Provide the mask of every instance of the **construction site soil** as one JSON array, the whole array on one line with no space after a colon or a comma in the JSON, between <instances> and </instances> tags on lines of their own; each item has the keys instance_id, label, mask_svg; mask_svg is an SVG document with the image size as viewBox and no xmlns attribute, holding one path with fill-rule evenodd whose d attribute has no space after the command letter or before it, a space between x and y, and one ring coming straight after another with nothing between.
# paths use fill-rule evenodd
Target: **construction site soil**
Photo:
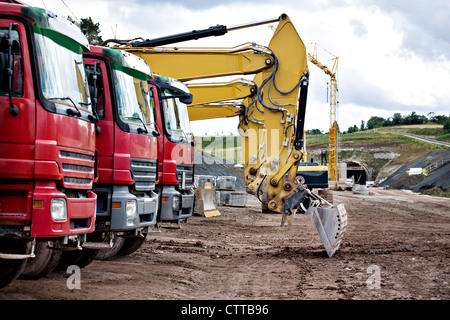
<instances>
[{"instance_id":1,"label":"construction site soil","mask_svg":"<svg viewBox=\"0 0 450 320\"><path fill-rule=\"evenodd\" d=\"M166 225L159 233L149 235L141 248L128 256L113 258L107 261L96 260L81 270L80 289L70 289L71 272L56 271L39 280L17 280L0 291L1 300L55 300L242 300L334 300L338 299L391 300L427 300L431 299L446 300L450 298L450 199L416 194L408 191L371 188L368 195L356 194L351 191L333 191L334 203L344 203L348 213L348 227L341 247L331 258L327 257L312 221L304 215L295 215L291 226L280 227L281 214L261 214L260 202L250 195L246 207L219 207L221 215L214 217L193 216L180 230Z\"/></svg>"}]
</instances>

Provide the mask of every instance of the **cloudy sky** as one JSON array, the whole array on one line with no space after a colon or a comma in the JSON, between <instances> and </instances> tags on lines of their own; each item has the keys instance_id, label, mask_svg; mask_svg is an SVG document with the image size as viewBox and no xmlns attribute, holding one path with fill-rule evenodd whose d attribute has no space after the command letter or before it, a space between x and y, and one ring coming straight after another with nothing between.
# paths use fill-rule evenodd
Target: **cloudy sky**
<instances>
[{"instance_id":1,"label":"cloudy sky","mask_svg":"<svg viewBox=\"0 0 450 320\"><path fill-rule=\"evenodd\" d=\"M309 52L313 52L314 43L318 43L318 60L331 68L334 56L339 57L338 74L339 101L337 117L341 130L345 131L354 124L359 125L373 116L389 117L398 112L404 115L414 112L426 116L429 112L450 115L450 19L450 1L446 0L338 0L334 1L320 0L217 0L26 0L22 0L28 4L45 8L63 16L69 15L78 19L91 17L94 22L99 22L102 38L128 39L139 37L150 39L197 29L203 29L219 24L230 27L246 23L275 18L284 13L290 17ZM320 129L327 133L329 125L329 104L327 97L327 84L329 77L309 62L310 82L305 129ZM247 42L255 42L262 45L268 45L273 32L267 24L259 27L229 32L224 36L187 42L182 46L234 46ZM192 121L192 127L195 134L236 132L237 118L216 121Z\"/></svg>"}]
</instances>

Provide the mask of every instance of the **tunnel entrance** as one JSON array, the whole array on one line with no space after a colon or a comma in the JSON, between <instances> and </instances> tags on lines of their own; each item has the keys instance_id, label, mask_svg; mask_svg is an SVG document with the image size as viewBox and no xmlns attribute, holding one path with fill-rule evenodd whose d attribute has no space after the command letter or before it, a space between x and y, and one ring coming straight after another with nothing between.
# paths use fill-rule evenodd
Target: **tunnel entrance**
<instances>
[{"instance_id":1,"label":"tunnel entrance","mask_svg":"<svg viewBox=\"0 0 450 320\"><path fill-rule=\"evenodd\" d=\"M365 185L367 183L365 182L369 180L369 174L367 170L364 165L358 162L354 161L345 161L346 165L346 178L350 178L354 177L354 183L357 184Z\"/></svg>"}]
</instances>

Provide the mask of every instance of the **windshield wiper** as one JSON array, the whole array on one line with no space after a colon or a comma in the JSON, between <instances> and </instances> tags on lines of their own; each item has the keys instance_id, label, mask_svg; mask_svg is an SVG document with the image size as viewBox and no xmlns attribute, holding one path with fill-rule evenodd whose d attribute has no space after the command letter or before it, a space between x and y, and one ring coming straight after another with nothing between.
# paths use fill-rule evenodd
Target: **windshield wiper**
<instances>
[{"instance_id":1,"label":"windshield wiper","mask_svg":"<svg viewBox=\"0 0 450 320\"><path fill-rule=\"evenodd\" d=\"M94 123L98 123L99 119L97 114L93 106L92 109L92 114L89 114L88 117L89 120ZM79 102L80 105L85 106L92 106L92 103Z\"/></svg>"},{"instance_id":2,"label":"windshield wiper","mask_svg":"<svg viewBox=\"0 0 450 320\"><path fill-rule=\"evenodd\" d=\"M137 133L148 133L148 130L144 122L140 117L136 116L131 116L133 117L124 117L127 119L134 119L138 120L143 124L144 128L143 130L141 127L139 127L137 131L139 132Z\"/></svg>"},{"instance_id":3,"label":"windshield wiper","mask_svg":"<svg viewBox=\"0 0 450 320\"><path fill-rule=\"evenodd\" d=\"M72 108L67 109L67 111L68 115L72 116L76 116L81 117L81 115L82 115L80 111L74 102L70 97L54 97L52 98L48 98L48 100L68 100L72 103L76 110L75 112Z\"/></svg>"},{"instance_id":4,"label":"windshield wiper","mask_svg":"<svg viewBox=\"0 0 450 320\"><path fill-rule=\"evenodd\" d=\"M187 134L184 130L180 128L181 129L176 128L175 129L171 129L172 131L181 132L184 137L184 139L187 141L189 141ZM181 138L182 140L183 138L183 137Z\"/></svg>"}]
</instances>

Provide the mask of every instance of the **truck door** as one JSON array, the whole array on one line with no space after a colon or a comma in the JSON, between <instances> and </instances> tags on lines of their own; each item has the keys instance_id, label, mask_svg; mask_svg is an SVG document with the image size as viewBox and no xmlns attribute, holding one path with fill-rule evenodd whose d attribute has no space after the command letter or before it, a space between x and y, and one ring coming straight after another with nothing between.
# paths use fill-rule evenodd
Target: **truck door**
<instances>
[{"instance_id":1,"label":"truck door","mask_svg":"<svg viewBox=\"0 0 450 320\"><path fill-rule=\"evenodd\" d=\"M161 133L157 138L157 142L158 148L157 147L158 161L158 172L157 183L162 183L164 156L164 152L165 138L163 126L162 121L161 109L158 91L157 87L149 83L149 88L154 98L155 103L155 107L154 111L156 123L157 130Z\"/></svg>"},{"instance_id":2,"label":"truck door","mask_svg":"<svg viewBox=\"0 0 450 320\"><path fill-rule=\"evenodd\" d=\"M97 139L96 143L98 155L98 165L99 179L98 183L112 183L113 174L112 165L114 149L114 117L112 107L110 82L107 80L109 75L104 61L90 58L85 58L84 61L86 70L89 76L89 85L91 98L93 95L92 76L94 69L94 63L99 62L97 69L98 74L96 88L97 86L97 100L96 111L99 121L97 125L101 130L95 139Z\"/></svg>"},{"instance_id":3,"label":"truck door","mask_svg":"<svg viewBox=\"0 0 450 320\"><path fill-rule=\"evenodd\" d=\"M31 176L33 172L34 147L35 135L36 103L35 98L32 73L30 61L31 52L29 52L29 46L24 25L17 21L6 19L1 19L0 24L0 143L0 158L4 164L0 170L5 169L10 176L16 178L23 178ZM6 70L11 67L13 72L12 79L12 86L10 91L8 83L10 80ZM18 113L11 112L13 106L18 107ZM8 46L8 38L11 37L12 43L11 47ZM11 104L9 98L9 93L11 96Z\"/></svg>"}]
</instances>

